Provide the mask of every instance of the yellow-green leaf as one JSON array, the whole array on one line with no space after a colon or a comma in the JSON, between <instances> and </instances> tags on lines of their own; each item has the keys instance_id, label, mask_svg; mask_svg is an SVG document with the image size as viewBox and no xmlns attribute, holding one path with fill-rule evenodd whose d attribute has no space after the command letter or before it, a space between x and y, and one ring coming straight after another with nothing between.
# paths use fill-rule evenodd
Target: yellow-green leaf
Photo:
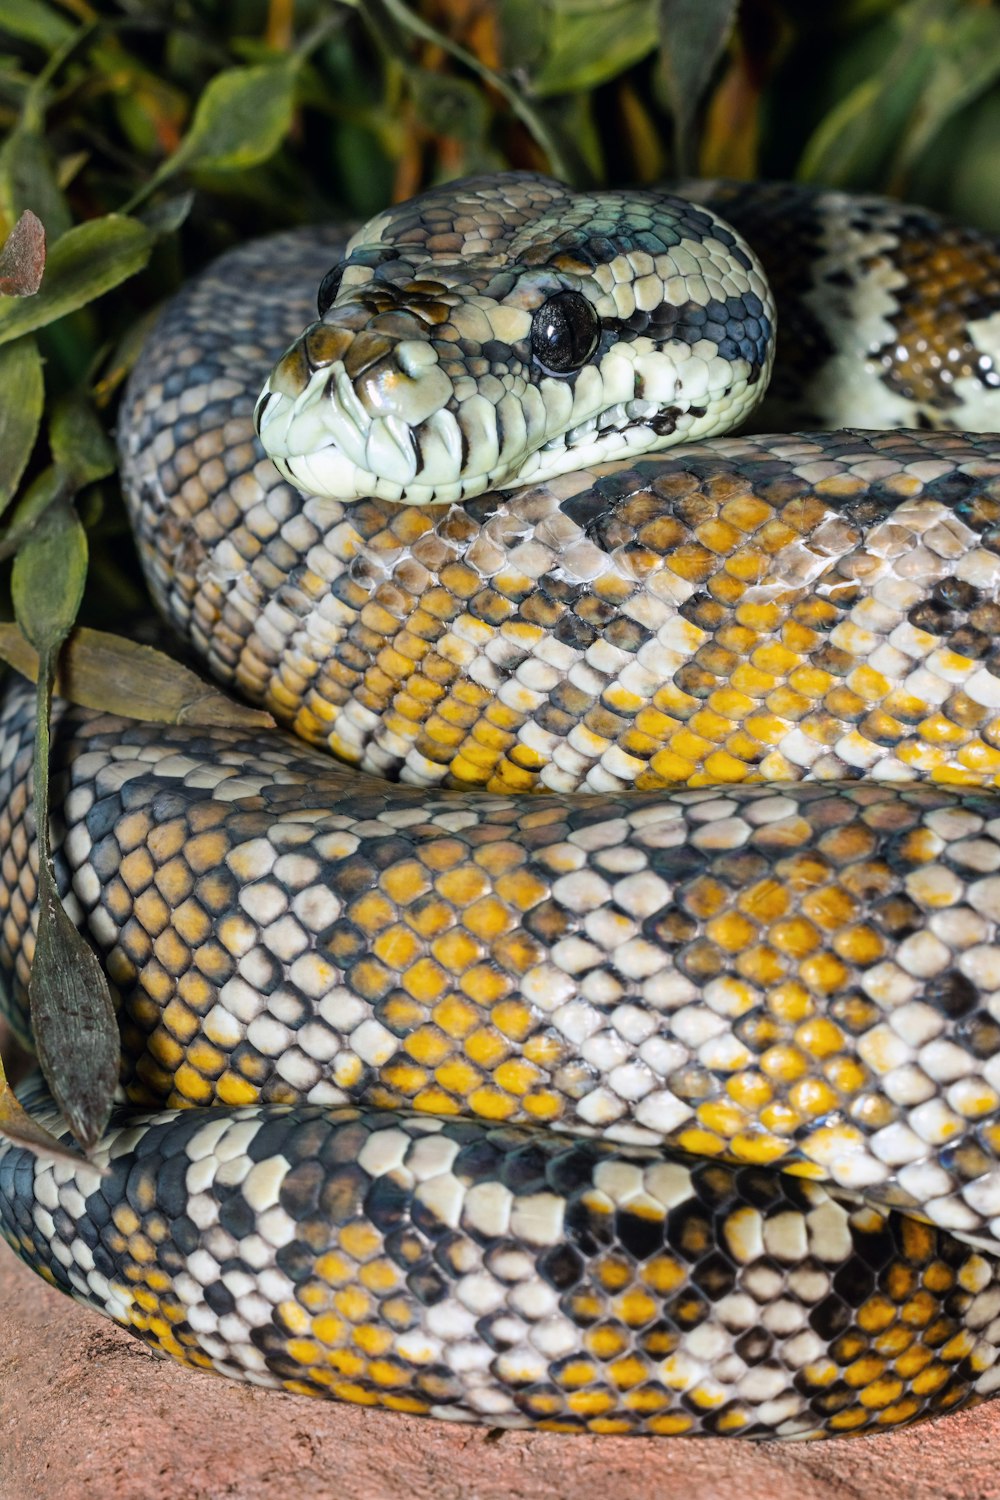
<instances>
[{"instance_id":1,"label":"yellow-green leaf","mask_svg":"<svg viewBox=\"0 0 1000 1500\"><path fill-rule=\"evenodd\" d=\"M290 57L280 62L230 69L215 75L199 99L190 129L168 166L180 165L218 171L242 170L264 161L279 147L290 127L293 113L295 79L299 63Z\"/></svg>"},{"instance_id":2,"label":"yellow-green leaf","mask_svg":"<svg viewBox=\"0 0 1000 1500\"><path fill-rule=\"evenodd\" d=\"M814 130L803 151L797 175L823 185L857 188L888 187L894 143L904 137L911 121L920 114L920 104L937 69L948 38L971 8L964 0L908 0L892 9L876 30L877 46L860 46L861 69L858 73L856 54L847 75L852 82Z\"/></svg>"},{"instance_id":3,"label":"yellow-green leaf","mask_svg":"<svg viewBox=\"0 0 1000 1500\"><path fill-rule=\"evenodd\" d=\"M937 26L933 39L935 61L909 121L894 162L895 172L903 177L948 119L991 85L1000 73L1000 14L994 9L977 9L955 17L951 23Z\"/></svg>"},{"instance_id":4,"label":"yellow-green leaf","mask_svg":"<svg viewBox=\"0 0 1000 1500\"><path fill-rule=\"evenodd\" d=\"M153 244L153 235L147 227L136 220L122 215L111 214L74 227L61 236L50 248L41 288L34 297L9 301L0 305L0 343L5 343L26 333L47 325L94 300L133 275L146 264Z\"/></svg>"},{"instance_id":5,"label":"yellow-green leaf","mask_svg":"<svg viewBox=\"0 0 1000 1500\"><path fill-rule=\"evenodd\" d=\"M15 554L24 544L49 508L60 501L71 497L66 474L54 465L49 465L33 480L26 490L10 507L10 512L4 532L0 539L0 558L7 558Z\"/></svg>"},{"instance_id":6,"label":"yellow-green leaf","mask_svg":"<svg viewBox=\"0 0 1000 1500\"><path fill-rule=\"evenodd\" d=\"M101 424L93 407L82 391L77 390L62 397L54 404L49 426L49 441L54 460L71 478L74 488L81 488L114 472L116 464L114 449Z\"/></svg>"},{"instance_id":7,"label":"yellow-green leaf","mask_svg":"<svg viewBox=\"0 0 1000 1500\"><path fill-rule=\"evenodd\" d=\"M551 14L542 65L531 79L531 93L542 96L593 88L622 72L652 51L656 45L657 29L655 0L621 0L617 3L602 4L596 9L586 0L579 4L561 6Z\"/></svg>"},{"instance_id":8,"label":"yellow-green leaf","mask_svg":"<svg viewBox=\"0 0 1000 1500\"><path fill-rule=\"evenodd\" d=\"M41 0L0 0L0 30L25 41L36 44L52 51L69 41L76 29L70 21Z\"/></svg>"},{"instance_id":9,"label":"yellow-green leaf","mask_svg":"<svg viewBox=\"0 0 1000 1500\"><path fill-rule=\"evenodd\" d=\"M6 220L11 223L28 208L36 214L43 224L50 241L56 240L71 227L72 219L64 196L57 181L48 144L42 135L22 123L8 134L0 149L0 207Z\"/></svg>"},{"instance_id":10,"label":"yellow-green leaf","mask_svg":"<svg viewBox=\"0 0 1000 1500\"><path fill-rule=\"evenodd\" d=\"M33 449L40 425L44 398L42 365L34 339L27 337L0 348L0 515L5 510L15 493Z\"/></svg>"},{"instance_id":11,"label":"yellow-green leaf","mask_svg":"<svg viewBox=\"0 0 1000 1500\"><path fill-rule=\"evenodd\" d=\"M155 306L137 315L128 326L109 356L103 374L93 387L94 398L99 408L103 409L108 405L115 392L125 380L135 364L160 313L160 308Z\"/></svg>"},{"instance_id":12,"label":"yellow-green leaf","mask_svg":"<svg viewBox=\"0 0 1000 1500\"><path fill-rule=\"evenodd\" d=\"M138 216L157 238L175 233L187 219L194 205L195 197L194 192L186 192L166 198L143 210Z\"/></svg>"},{"instance_id":13,"label":"yellow-green leaf","mask_svg":"<svg viewBox=\"0 0 1000 1500\"><path fill-rule=\"evenodd\" d=\"M17 620L23 634L41 656L57 648L73 626L85 586L87 567L87 537L74 511L67 505L52 505L18 551L13 567L12 592Z\"/></svg>"},{"instance_id":14,"label":"yellow-green leaf","mask_svg":"<svg viewBox=\"0 0 1000 1500\"><path fill-rule=\"evenodd\" d=\"M198 726L216 726L251 730L274 727L274 721L267 712L238 703L179 663L153 648L106 632L79 627L71 635L61 654L55 689L59 695L87 707L147 721ZM0 657L31 681L37 681L39 657L14 624L0 622Z\"/></svg>"}]
</instances>

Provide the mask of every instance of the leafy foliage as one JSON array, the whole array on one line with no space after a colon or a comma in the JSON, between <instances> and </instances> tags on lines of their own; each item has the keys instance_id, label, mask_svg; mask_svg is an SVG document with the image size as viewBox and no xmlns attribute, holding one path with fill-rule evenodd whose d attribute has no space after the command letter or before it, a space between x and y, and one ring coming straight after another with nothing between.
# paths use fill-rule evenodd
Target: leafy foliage
<instances>
[{"instance_id":1,"label":"leafy foliage","mask_svg":"<svg viewBox=\"0 0 1000 1500\"><path fill-rule=\"evenodd\" d=\"M362 217L437 180L507 166L550 171L580 185L654 181L671 172L744 177L788 176L909 196L1000 231L1000 9L985 0L487 0L0 0L0 263L0 609L6 657L39 678L37 802L45 808L48 704L61 645L79 613L90 626L119 628L144 602L122 515L110 441L117 395L158 303L211 256L248 235L333 216ZM55 1091L84 1143L99 1131L109 1084L110 1002L71 934L53 892L43 840L41 876L44 918L32 991L36 1026ZM102 676L119 678L113 706L149 712L148 681L165 675L154 696L181 712L200 699L197 685L79 631L62 673L99 697ZM0 1128L11 1117L0 1071Z\"/></svg>"},{"instance_id":2,"label":"leafy foliage","mask_svg":"<svg viewBox=\"0 0 1000 1500\"><path fill-rule=\"evenodd\" d=\"M0 243L28 211L41 221L48 245L44 279L36 295L0 295L0 507L0 558L9 557L43 512L46 493L78 497L101 587L84 598L90 623L110 626L138 602L112 473L70 473L51 429L60 400L72 392L76 412L107 431L146 314L207 258L248 234L336 215L360 217L437 179L506 166L551 170L581 184L656 180L674 170L738 176L790 176L911 195L987 227L1000 228L1000 203L994 190L1000 164L1000 9L987 0L721 0L232 0L0 0ZM38 487L53 460L62 477Z\"/></svg>"}]
</instances>

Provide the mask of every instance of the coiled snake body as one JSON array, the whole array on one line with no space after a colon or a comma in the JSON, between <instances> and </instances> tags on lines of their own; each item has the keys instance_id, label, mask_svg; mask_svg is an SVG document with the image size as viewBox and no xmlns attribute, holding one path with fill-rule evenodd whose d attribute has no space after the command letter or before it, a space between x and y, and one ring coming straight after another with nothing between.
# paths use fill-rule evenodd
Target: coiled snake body
<instances>
[{"instance_id":1,"label":"coiled snake body","mask_svg":"<svg viewBox=\"0 0 1000 1500\"><path fill-rule=\"evenodd\" d=\"M436 1416L571 1431L807 1436L883 1429L987 1398L1000 1382L1000 820L994 787L1000 770L1000 442L952 427L999 427L1000 259L990 242L883 203L773 189L774 244L808 243L817 273L782 272L794 358L775 377L782 420L861 422L887 431L720 438L645 458L649 449L720 430L756 404L771 360L772 302L756 260L710 212L650 194L578 197L543 179L512 175L437 190L374 220L346 248L332 230L286 236L233 253L193 284L164 313L133 376L120 424L124 480L154 597L218 676L269 708L299 736L156 728L61 704L55 741L57 871L121 998L124 1106L99 1153L109 1175L38 1160L9 1145L0 1156L0 1226L15 1250L45 1277L182 1362L270 1386ZM9 685L0 718L0 951L15 1003L27 988L35 906L31 696ZM250 425L253 397L322 279L321 317L275 366L257 408L268 461ZM738 188L691 186L741 223L760 200Z\"/></svg>"}]
</instances>

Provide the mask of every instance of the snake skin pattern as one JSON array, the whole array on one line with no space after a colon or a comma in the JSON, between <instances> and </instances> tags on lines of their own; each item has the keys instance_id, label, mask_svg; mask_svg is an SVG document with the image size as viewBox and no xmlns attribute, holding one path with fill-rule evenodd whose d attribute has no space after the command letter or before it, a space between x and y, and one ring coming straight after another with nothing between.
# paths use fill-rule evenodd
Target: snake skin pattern
<instances>
[{"instance_id":1,"label":"snake skin pattern","mask_svg":"<svg viewBox=\"0 0 1000 1500\"><path fill-rule=\"evenodd\" d=\"M283 236L229 255L168 306L132 379L121 419L122 463L141 555L157 603L220 678L267 707L299 736L156 727L57 704L53 764L55 866L67 906L102 956L121 1002L124 1107L98 1152L108 1176L0 1147L0 1228L17 1252L49 1280L185 1364L292 1391L471 1421L569 1431L804 1436L880 1430L988 1398L1000 1382L1000 823L994 786L1000 766L1000 440L968 430L725 437L651 457L582 465L545 482L434 507L302 494L261 455L250 406L276 354L309 320L311 293L343 251L336 233ZM855 316L830 360L862 337L892 402L923 402L933 418L894 405L884 424L988 426L997 249L924 216L861 200L840 272L820 257L825 293L790 287L790 320L827 317L831 285ZM34 942L37 856L30 793L33 695L11 684L0 707L0 956L20 1032ZM921 233L930 270L907 281L906 327L925 328L939 302L956 378L935 394L927 349L883 358L865 320L879 312ZM796 238L830 248L828 196L780 190ZM982 279L943 297L966 250ZM445 277L415 301L453 308ZM420 228L406 208L392 211L405 236Z\"/></svg>"},{"instance_id":2,"label":"snake skin pattern","mask_svg":"<svg viewBox=\"0 0 1000 1500\"><path fill-rule=\"evenodd\" d=\"M947 223L931 212L871 195L857 195L787 184L686 181L675 190L722 213L755 248L780 307L780 344L775 374L755 421L762 430L777 432L801 427L900 427L1000 431L1000 252L995 239L977 230Z\"/></svg>"}]
</instances>

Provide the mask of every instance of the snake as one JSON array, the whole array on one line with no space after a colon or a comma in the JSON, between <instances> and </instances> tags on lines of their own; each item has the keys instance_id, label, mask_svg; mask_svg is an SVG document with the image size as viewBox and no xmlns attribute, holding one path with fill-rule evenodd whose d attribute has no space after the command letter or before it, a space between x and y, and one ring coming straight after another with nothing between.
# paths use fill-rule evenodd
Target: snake
<instances>
[{"instance_id":1,"label":"snake","mask_svg":"<svg viewBox=\"0 0 1000 1500\"><path fill-rule=\"evenodd\" d=\"M788 185L685 183L683 191L578 192L534 173L501 173L439 185L360 226L294 229L229 251L166 304L128 380L118 431L124 493L153 601L214 677L279 720L277 729L149 724L57 699L53 709L52 849L65 907L102 959L119 1006L122 1081L110 1128L88 1163L0 1146L0 1230L41 1277L183 1365L282 1391L456 1421L564 1432L802 1438L881 1432L989 1399L1000 1384L1000 438L1000 250L990 237L886 200ZM30 1045L26 995L37 926L37 849L32 807L33 693L12 678L0 703L0 960L11 1026ZM35 1078L21 1094L41 1122L63 1128Z\"/></svg>"}]
</instances>

